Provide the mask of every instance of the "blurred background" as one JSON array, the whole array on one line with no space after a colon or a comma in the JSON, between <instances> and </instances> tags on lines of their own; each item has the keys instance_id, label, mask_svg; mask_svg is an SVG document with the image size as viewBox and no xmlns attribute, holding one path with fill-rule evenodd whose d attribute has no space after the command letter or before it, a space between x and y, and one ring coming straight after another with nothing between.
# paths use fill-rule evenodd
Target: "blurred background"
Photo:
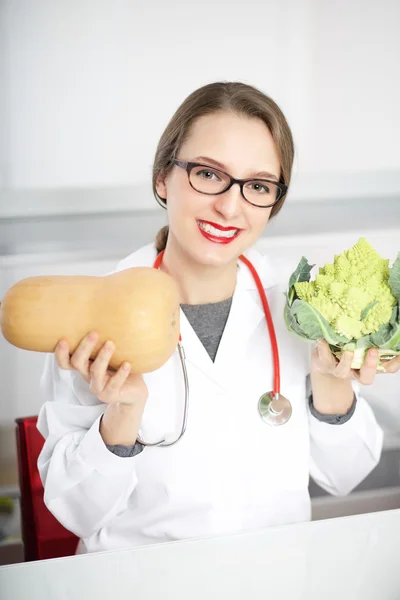
<instances>
[{"instance_id":1,"label":"blurred background","mask_svg":"<svg viewBox=\"0 0 400 600\"><path fill-rule=\"evenodd\" d=\"M193 89L215 80L237 80L257 86L276 100L287 116L294 135L297 152L293 181L285 208L267 227L258 247L273 255L290 258L296 265L301 254L320 265L364 235L382 254L393 260L400 249L400 35L400 3L396 0L262 0L176 0L172 3L154 0L0 0L0 298L15 281L37 274L104 274L115 268L116 262L153 238L167 217L151 195L151 168L158 139L176 108ZM14 419L37 414L42 403L39 387L44 355L19 350L0 338L0 563L23 561L20 538L19 489ZM346 499L330 498L311 483L315 519L400 507L400 375L388 375L363 390L385 431L385 448L381 463L362 485Z\"/></svg>"}]
</instances>

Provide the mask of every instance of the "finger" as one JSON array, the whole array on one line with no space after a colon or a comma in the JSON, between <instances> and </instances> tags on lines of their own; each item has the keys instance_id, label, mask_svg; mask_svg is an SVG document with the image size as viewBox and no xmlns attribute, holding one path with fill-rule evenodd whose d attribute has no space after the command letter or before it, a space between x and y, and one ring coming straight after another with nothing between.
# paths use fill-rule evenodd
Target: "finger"
<instances>
[{"instance_id":1,"label":"finger","mask_svg":"<svg viewBox=\"0 0 400 600\"><path fill-rule=\"evenodd\" d=\"M349 351L344 351L339 362L336 367L333 374L337 377L341 379L345 379L350 377L352 369L351 368L352 360L353 362L354 353Z\"/></svg>"},{"instance_id":2,"label":"finger","mask_svg":"<svg viewBox=\"0 0 400 600\"><path fill-rule=\"evenodd\" d=\"M83 338L74 352L71 357L71 363L72 367L80 372L84 377L89 378L90 356L98 341L99 336L97 332L92 331L88 335Z\"/></svg>"},{"instance_id":3,"label":"finger","mask_svg":"<svg viewBox=\"0 0 400 600\"><path fill-rule=\"evenodd\" d=\"M69 370L72 369L71 362L70 364L69 345L66 340L60 340L57 344L54 353L57 364L61 369Z\"/></svg>"},{"instance_id":4,"label":"finger","mask_svg":"<svg viewBox=\"0 0 400 600\"><path fill-rule=\"evenodd\" d=\"M373 383L376 376L379 359L379 354L377 349L373 348L369 349L360 370L359 382L364 385L370 385Z\"/></svg>"},{"instance_id":5,"label":"finger","mask_svg":"<svg viewBox=\"0 0 400 600\"><path fill-rule=\"evenodd\" d=\"M115 346L112 341L107 341L100 350L90 368L90 391L96 395L101 394L109 380L110 376L107 372L108 370L109 362L115 350Z\"/></svg>"},{"instance_id":6,"label":"finger","mask_svg":"<svg viewBox=\"0 0 400 600\"><path fill-rule=\"evenodd\" d=\"M106 398L108 402L120 401L121 390L126 381L129 376L131 369L130 363L124 362L120 367L113 376L110 377L101 394L99 398L102 401L102 397Z\"/></svg>"},{"instance_id":7,"label":"finger","mask_svg":"<svg viewBox=\"0 0 400 600\"><path fill-rule=\"evenodd\" d=\"M332 353L328 343L325 339L317 340L317 351L318 357L320 362L324 367L332 369L336 367L337 361L336 357Z\"/></svg>"},{"instance_id":8,"label":"finger","mask_svg":"<svg viewBox=\"0 0 400 600\"><path fill-rule=\"evenodd\" d=\"M400 371L400 355L390 360L386 361L383 362L383 366L385 370L386 373L396 373Z\"/></svg>"}]
</instances>

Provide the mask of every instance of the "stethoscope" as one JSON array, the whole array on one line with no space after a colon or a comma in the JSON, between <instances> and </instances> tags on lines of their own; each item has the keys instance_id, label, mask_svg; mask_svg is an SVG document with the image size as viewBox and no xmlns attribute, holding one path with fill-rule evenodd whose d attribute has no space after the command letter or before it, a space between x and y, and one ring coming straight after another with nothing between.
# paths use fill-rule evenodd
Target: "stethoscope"
<instances>
[{"instance_id":1,"label":"stethoscope","mask_svg":"<svg viewBox=\"0 0 400 600\"><path fill-rule=\"evenodd\" d=\"M258 411L262 420L269 425L274 426L278 426L284 424L290 419L292 412L292 407L290 402L287 398L280 394L280 365L278 348L274 326L269 306L265 292L257 271L251 262L241 254L239 258L249 269L256 283L263 307L268 327L273 357L274 379L273 390L265 393L259 398L258 405ZM189 382L187 373L185 352L182 343L181 335L180 334L177 348L181 364L185 388L183 417L181 430L178 437L174 440L168 443L165 439L157 442L149 443L145 442L138 436L137 441L145 446L158 446L162 447L171 446L177 443L183 436L186 430L188 418L189 406ZM164 250L158 254L153 267L157 269L161 266Z\"/></svg>"}]
</instances>

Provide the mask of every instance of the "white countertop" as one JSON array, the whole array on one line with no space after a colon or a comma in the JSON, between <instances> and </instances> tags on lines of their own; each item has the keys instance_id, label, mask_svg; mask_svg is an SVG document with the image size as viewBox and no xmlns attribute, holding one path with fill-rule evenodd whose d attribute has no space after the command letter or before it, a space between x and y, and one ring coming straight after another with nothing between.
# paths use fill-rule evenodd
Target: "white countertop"
<instances>
[{"instance_id":1,"label":"white countertop","mask_svg":"<svg viewBox=\"0 0 400 600\"><path fill-rule=\"evenodd\" d=\"M400 597L400 571L398 563L400 551L400 510L396 510L267 529L247 534L155 545L128 550L101 553L14 565L0 568L0 596L2 600L134 600L208 600L212 599L247 600L270 598L274 600L393 600Z\"/></svg>"}]
</instances>

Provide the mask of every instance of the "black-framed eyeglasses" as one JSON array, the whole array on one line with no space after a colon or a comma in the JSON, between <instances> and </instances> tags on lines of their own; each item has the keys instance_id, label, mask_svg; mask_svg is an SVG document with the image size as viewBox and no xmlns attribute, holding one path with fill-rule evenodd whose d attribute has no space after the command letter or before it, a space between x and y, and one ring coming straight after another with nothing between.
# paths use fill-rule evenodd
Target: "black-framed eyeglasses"
<instances>
[{"instance_id":1,"label":"black-framed eyeglasses","mask_svg":"<svg viewBox=\"0 0 400 600\"><path fill-rule=\"evenodd\" d=\"M282 183L262 178L236 179L226 172L212 166L206 164L179 160L174 158L172 162L176 165L186 170L190 186L196 191L202 194L209 195L220 195L227 191L235 184L239 185L242 197L248 202L253 205L262 208L268 208L274 206L287 192L288 187Z\"/></svg>"}]
</instances>

